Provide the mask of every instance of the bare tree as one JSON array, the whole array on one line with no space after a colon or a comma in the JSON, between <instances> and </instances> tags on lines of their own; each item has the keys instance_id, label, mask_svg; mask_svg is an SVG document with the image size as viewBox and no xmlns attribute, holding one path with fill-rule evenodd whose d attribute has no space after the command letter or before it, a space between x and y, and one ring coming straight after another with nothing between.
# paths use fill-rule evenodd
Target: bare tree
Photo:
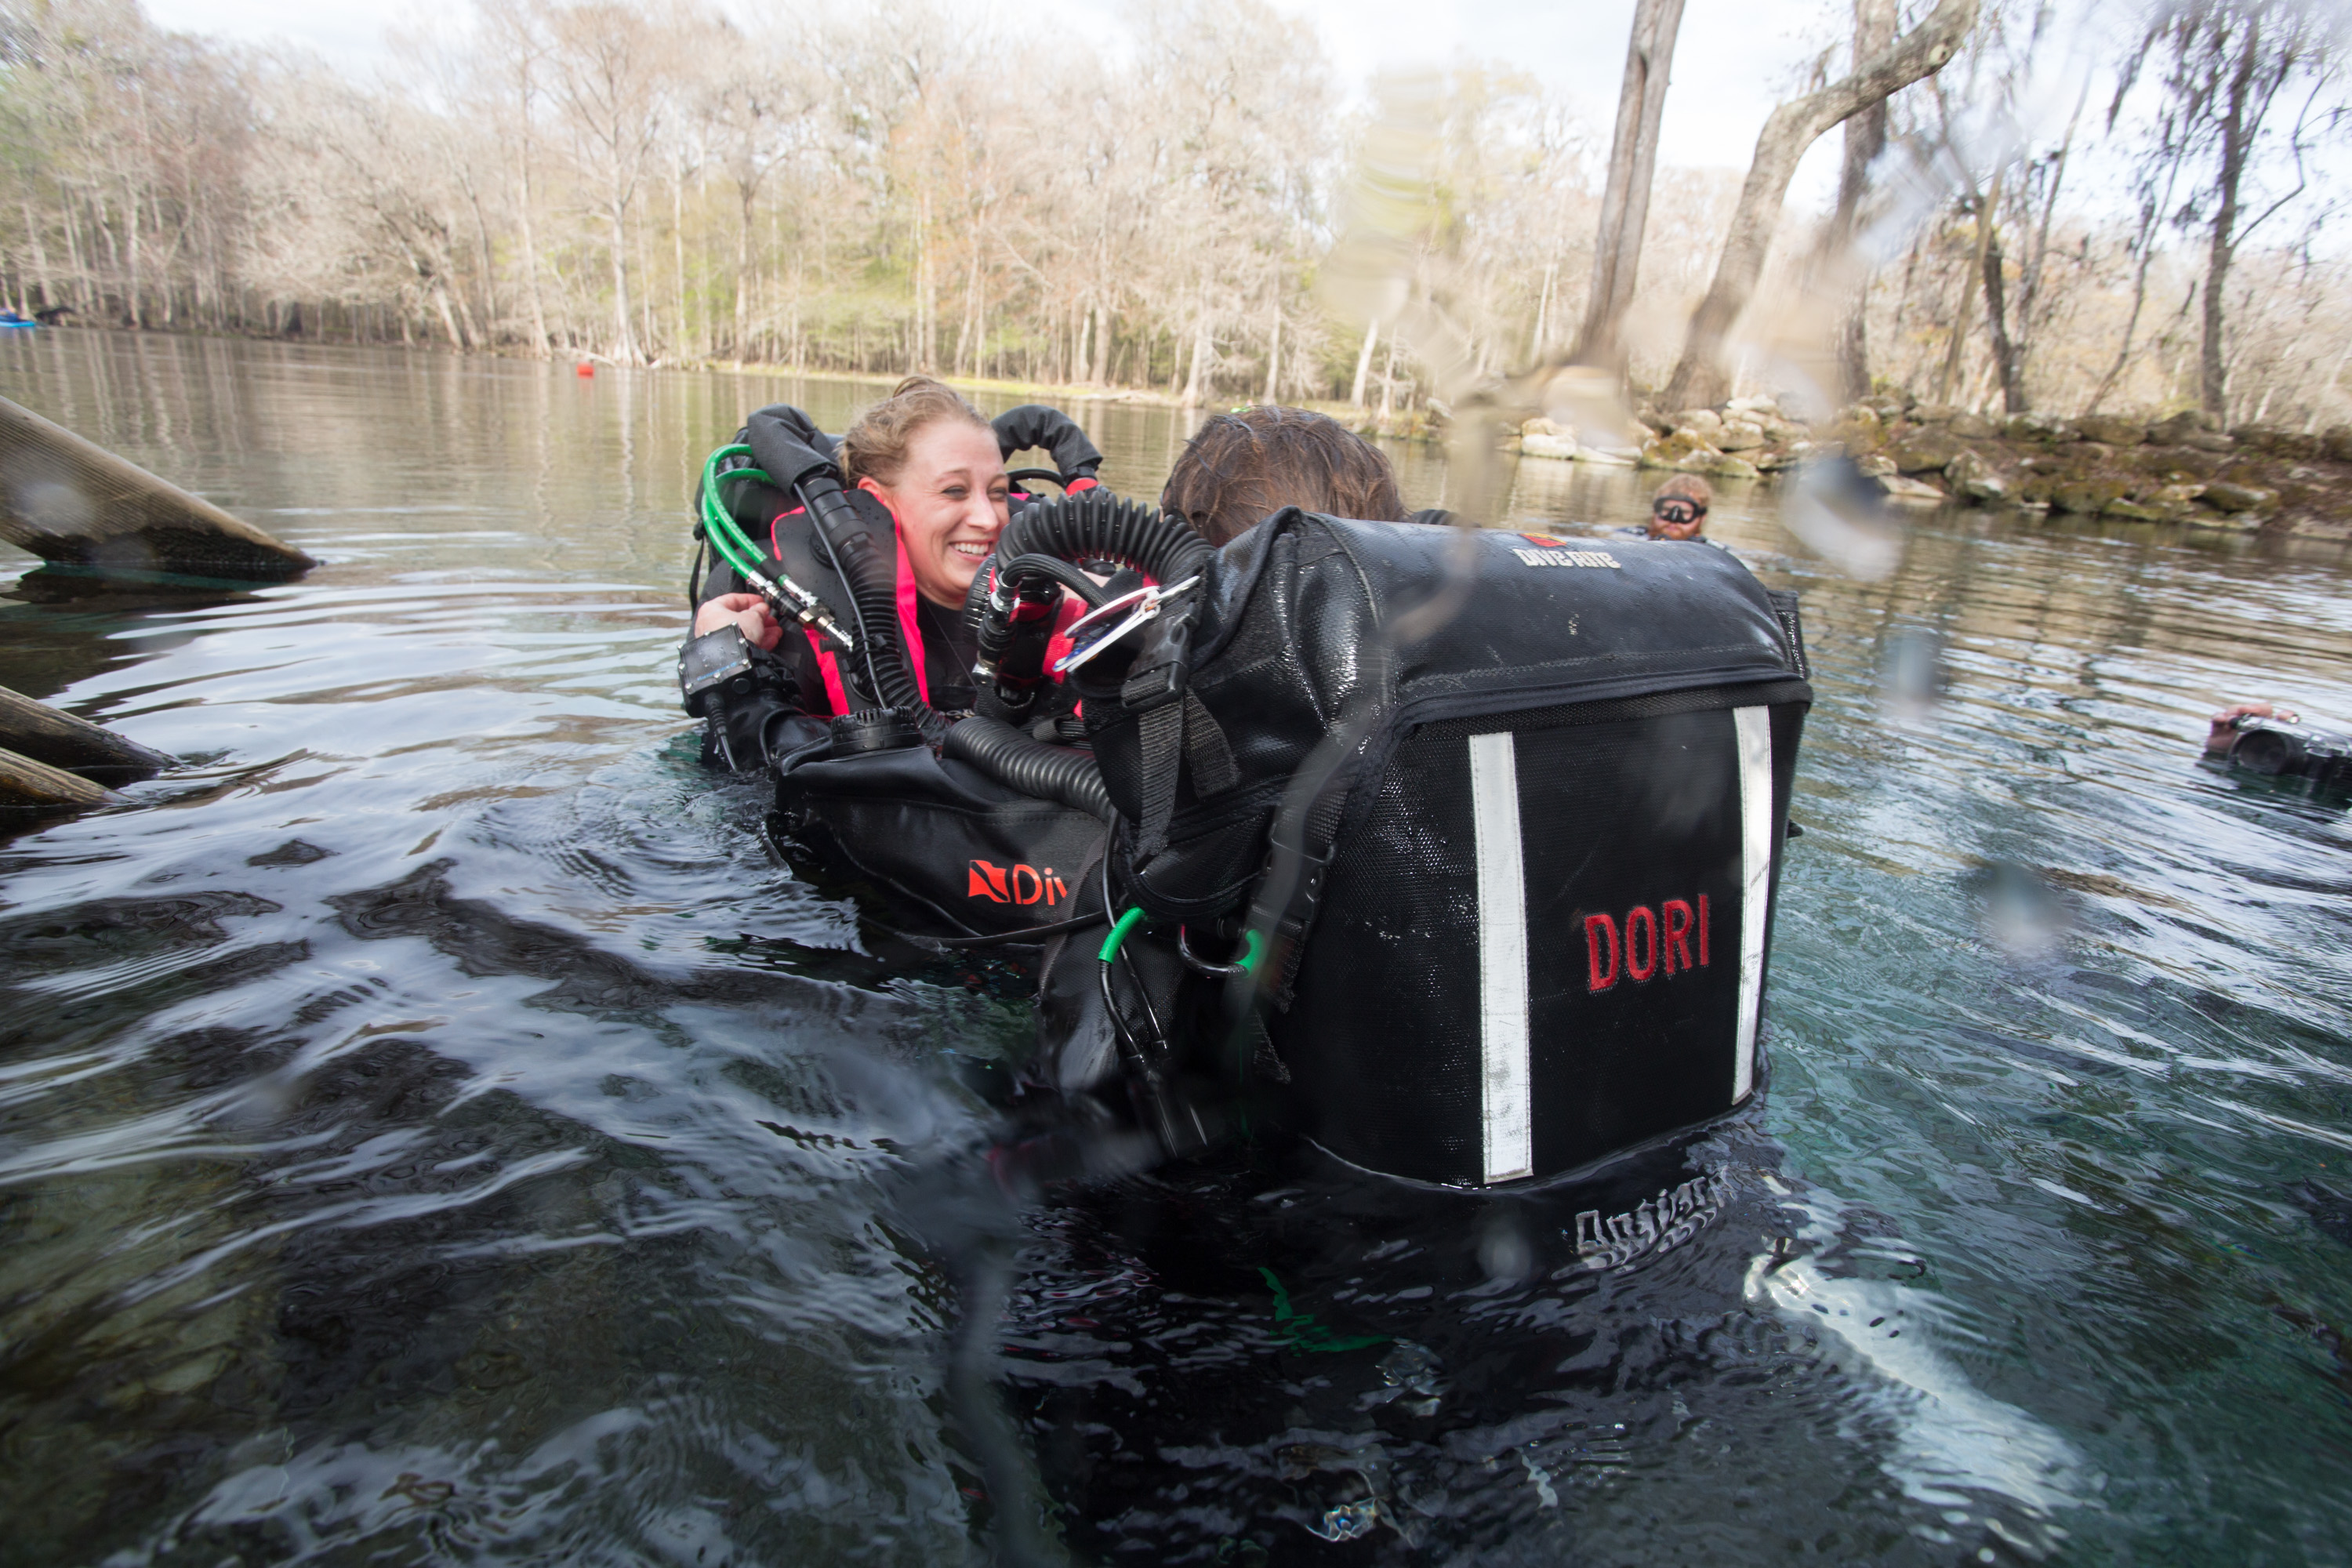
<instances>
[{"instance_id":1,"label":"bare tree","mask_svg":"<svg viewBox=\"0 0 2352 1568\"><path fill-rule=\"evenodd\" d=\"M1664 396L1669 406L1717 403L1726 390L1719 352L1754 290L1795 167L1807 148L1827 130L1942 68L1977 19L1978 0L1941 0L1936 10L1882 55L1857 63L1848 77L1774 110L1761 133L1713 283L1690 322L1684 348Z\"/></svg>"},{"instance_id":2,"label":"bare tree","mask_svg":"<svg viewBox=\"0 0 2352 1568\"><path fill-rule=\"evenodd\" d=\"M1864 108L1845 121L1839 195L1827 242L1833 253L1841 253L1853 244L1873 164L1885 150L1888 115L1884 99ZM1871 392L1865 305L1858 299L1848 307L1840 323L1837 359L1842 395L1850 401ZM1891 47L1896 27L1895 0L1854 0L1853 59L1858 62L1876 58Z\"/></svg>"},{"instance_id":3,"label":"bare tree","mask_svg":"<svg viewBox=\"0 0 2352 1568\"><path fill-rule=\"evenodd\" d=\"M634 319L628 269L628 226L631 209L662 132L676 30L622 0L592 0L588 3L551 7L547 13L551 89L596 186L596 200L607 234L614 330L613 357L624 363L642 363L646 356Z\"/></svg>"},{"instance_id":4,"label":"bare tree","mask_svg":"<svg viewBox=\"0 0 2352 1568\"><path fill-rule=\"evenodd\" d=\"M1621 336L1624 317L1633 301L1655 167L1659 130L1684 0L1637 0L1606 180L1583 324L1573 358L1582 363L1621 368L1624 355Z\"/></svg>"},{"instance_id":5,"label":"bare tree","mask_svg":"<svg viewBox=\"0 0 2352 1568\"><path fill-rule=\"evenodd\" d=\"M2200 174L2189 202L2169 216L2176 226L2204 231L2206 258L2202 290L2199 392L2203 411L2220 420L2230 412L2225 336L2229 277L2239 248L2254 230L2308 190L2305 159L2315 139L2343 123L2347 110L2322 99L2336 86L2339 62L2332 16L2294 0L2185 0L2156 13L2126 66L2109 123L2143 70L2155 63L2167 106L2147 159L2160 174L2168 199L2184 167ZM2278 131L2269 117L2284 91L2296 106L2284 139L2293 183L2249 216L2249 172L2259 151Z\"/></svg>"}]
</instances>

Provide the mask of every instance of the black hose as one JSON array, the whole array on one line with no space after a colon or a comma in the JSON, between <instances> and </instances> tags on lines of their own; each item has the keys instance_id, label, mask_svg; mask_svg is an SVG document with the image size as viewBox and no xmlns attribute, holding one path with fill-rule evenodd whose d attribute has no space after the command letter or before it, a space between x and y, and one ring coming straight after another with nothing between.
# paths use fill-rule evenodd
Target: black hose
<instances>
[{"instance_id":1,"label":"black hose","mask_svg":"<svg viewBox=\"0 0 2352 1568\"><path fill-rule=\"evenodd\" d=\"M1002 574L1007 579L1016 581L1034 575L1047 577L1075 594L1091 608L1099 608L1108 600L1103 587L1073 563L1053 556L1032 552L1010 559Z\"/></svg>"},{"instance_id":2,"label":"black hose","mask_svg":"<svg viewBox=\"0 0 2352 1568\"><path fill-rule=\"evenodd\" d=\"M943 750L945 756L966 763L1019 794L1055 801L1108 821L1114 820L1114 808L1091 753L1040 742L998 720L974 715L961 720L947 731Z\"/></svg>"},{"instance_id":3,"label":"black hose","mask_svg":"<svg viewBox=\"0 0 2352 1568\"><path fill-rule=\"evenodd\" d=\"M798 482L798 492L851 594L860 627L860 642L882 704L906 710L927 736L935 735L943 721L921 696L898 631L895 563L884 559L838 481L820 473L808 473Z\"/></svg>"},{"instance_id":4,"label":"black hose","mask_svg":"<svg viewBox=\"0 0 2352 1568\"><path fill-rule=\"evenodd\" d=\"M1097 489L1031 507L1015 517L999 537L993 555L976 574L967 599L966 613L970 625L981 626L999 566L1034 553L1073 563L1109 561L1132 568L1165 586L1195 575L1213 552L1182 520L1146 503L1124 500Z\"/></svg>"}]
</instances>

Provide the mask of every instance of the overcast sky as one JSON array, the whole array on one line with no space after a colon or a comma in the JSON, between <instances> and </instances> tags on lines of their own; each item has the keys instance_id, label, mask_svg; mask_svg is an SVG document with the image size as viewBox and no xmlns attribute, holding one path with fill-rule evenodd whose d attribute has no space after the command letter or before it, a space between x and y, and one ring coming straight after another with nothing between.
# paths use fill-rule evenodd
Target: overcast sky
<instances>
[{"instance_id":1,"label":"overcast sky","mask_svg":"<svg viewBox=\"0 0 2352 1568\"><path fill-rule=\"evenodd\" d=\"M1570 93L1605 142L1622 76L1633 0L1274 0L1276 9L1307 19L1320 32L1343 85L1358 87L1379 68L1424 67L1466 58L1502 63ZM1832 0L1687 0L1662 132L1661 157L1667 164L1744 168L1764 118L1809 58L1834 41L1848 5ZM350 72L372 70L386 26L463 26L471 6L461 0L148 0L150 14L164 27L249 42L292 42ZM1134 0L1025 0L1016 8L999 2L996 16L1039 18L1042 32L1073 31L1108 53L1117 53ZM1835 137L1817 145L1793 192L1795 200L1826 204L1834 186ZM751 8L737 0L726 8L748 13Z\"/></svg>"}]
</instances>

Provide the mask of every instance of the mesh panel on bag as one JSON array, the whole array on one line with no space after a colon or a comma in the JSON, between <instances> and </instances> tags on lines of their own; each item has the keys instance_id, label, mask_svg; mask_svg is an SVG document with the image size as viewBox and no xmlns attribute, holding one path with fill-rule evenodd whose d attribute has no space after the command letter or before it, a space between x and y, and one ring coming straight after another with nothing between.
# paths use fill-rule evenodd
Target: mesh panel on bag
<instances>
[{"instance_id":1,"label":"mesh panel on bag","mask_svg":"<svg viewBox=\"0 0 2352 1568\"><path fill-rule=\"evenodd\" d=\"M1728 696L1720 690L1428 725L1401 743L1370 790L1369 805L1338 844L1326 897L1302 956L1293 1006L1273 1023L1278 1047L1294 1070L1293 1098L1307 1131L1335 1153L1369 1168L1422 1180L1463 1184L1496 1179L1494 1101L1521 1096L1524 1152L1501 1167L1510 1174L1553 1174L1720 1113L1735 1102L1746 870L1757 825L1742 818L1743 756L1750 791L1764 790L1776 843L1801 709L1789 703L1746 731L1729 706L1786 694L1768 687ZM1493 889L1483 889L1470 737L1505 732L1516 791L1517 896L1524 914L1524 1057L1502 1088L1486 1042L1496 981L1481 965L1481 942L1502 942Z\"/></svg>"}]
</instances>

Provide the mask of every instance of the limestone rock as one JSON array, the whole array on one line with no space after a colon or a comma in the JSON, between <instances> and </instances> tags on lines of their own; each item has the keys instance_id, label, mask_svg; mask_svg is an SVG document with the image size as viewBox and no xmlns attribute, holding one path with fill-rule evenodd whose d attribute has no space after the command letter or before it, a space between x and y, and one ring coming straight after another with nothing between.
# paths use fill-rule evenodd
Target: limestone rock
<instances>
[{"instance_id":1,"label":"limestone rock","mask_svg":"<svg viewBox=\"0 0 2352 1568\"><path fill-rule=\"evenodd\" d=\"M1919 405L1910 410L1909 416L1913 422L1923 425L1947 426L1962 412L1951 405Z\"/></svg>"},{"instance_id":2,"label":"limestone rock","mask_svg":"<svg viewBox=\"0 0 2352 1568\"><path fill-rule=\"evenodd\" d=\"M1758 395L1734 398L1728 401L1725 410L1726 417L1739 416L1753 417L1759 416L1777 416L1780 411L1776 397Z\"/></svg>"},{"instance_id":3,"label":"limestone rock","mask_svg":"<svg viewBox=\"0 0 2352 1568\"><path fill-rule=\"evenodd\" d=\"M2147 440L2147 428L2140 423L2113 416L2089 415L2076 421L2076 426L2083 439L2120 447L2137 446Z\"/></svg>"},{"instance_id":4,"label":"limestone rock","mask_svg":"<svg viewBox=\"0 0 2352 1568\"><path fill-rule=\"evenodd\" d=\"M1807 432L1807 426L1785 418L1766 416L1759 422L1769 445L1782 446L1803 438Z\"/></svg>"},{"instance_id":5,"label":"limestone rock","mask_svg":"<svg viewBox=\"0 0 2352 1568\"><path fill-rule=\"evenodd\" d=\"M1639 460L1642 467L1704 472L1706 465L1722 458L1720 450L1691 432L1679 430L1673 435L1655 437L1643 445Z\"/></svg>"},{"instance_id":6,"label":"limestone rock","mask_svg":"<svg viewBox=\"0 0 2352 1568\"><path fill-rule=\"evenodd\" d=\"M1907 474L1940 471L1965 449L1952 435L1943 429L1927 428L1910 432L1898 440L1888 453L1897 471Z\"/></svg>"},{"instance_id":7,"label":"limestone rock","mask_svg":"<svg viewBox=\"0 0 2352 1568\"><path fill-rule=\"evenodd\" d=\"M1896 473L1895 465L1891 458L1880 454L1872 454L1856 458L1854 465L1857 471L1868 477L1885 479Z\"/></svg>"},{"instance_id":8,"label":"limestone rock","mask_svg":"<svg viewBox=\"0 0 2352 1568\"><path fill-rule=\"evenodd\" d=\"M2250 532L2261 527L2260 519L2250 513L2219 513L2200 509L2189 513L2182 520L2192 527L2203 530L2231 532Z\"/></svg>"},{"instance_id":9,"label":"limestone rock","mask_svg":"<svg viewBox=\"0 0 2352 1568\"><path fill-rule=\"evenodd\" d=\"M2169 513L2124 497L2119 497L2107 502L2102 510L2102 515L2126 521L2161 521L2169 520Z\"/></svg>"},{"instance_id":10,"label":"limestone rock","mask_svg":"<svg viewBox=\"0 0 2352 1568\"><path fill-rule=\"evenodd\" d=\"M1724 421L1717 445L1725 452L1747 451L1760 447L1766 444L1765 433L1759 426L1746 419L1735 418Z\"/></svg>"},{"instance_id":11,"label":"limestone rock","mask_svg":"<svg viewBox=\"0 0 2352 1568\"><path fill-rule=\"evenodd\" d=\"M1964 411L1956 415L1946 426L1951 435L1964 440L1984 440L1993 438L2000 433L1993 422L1980 414Z\"/></svg>"},{"instance_id":12,"label":"limestone rock","mask_svg":"<svg viewBox=\"0 0 2352 1568\"><path fill-rule=\"evenodd\" d=\"M1910 505L1940 505L1948 499L1943 491L1926 482L1899 476L1884 476L1880 479L1889 501Z\"/></svg>"},{"instance_id":13,"label":"limestone rock","mask_svg":"<svg viewBox=\"0 0 2352 1568\"><path fill-rule=\"evenodd\" d=\"M1758 479L1761 472L1756 465L1739 457L1725 455L1717 458L1704 470L1714 478L1727 479Z\"/></svg>"},{"instance_id":14,"label":"limestone rock","mask_svg":"<svg viewBox=\"0 0 2352 1568\"><path fill-rule=\"evenodd\" d=\"M2322 446L2326 456L2336 461L2352 462L2352 425L2338 425L2331 426L2322 433Z\"/></svg>"},{"instance_id":15,"label":"limestone rock","mask_svg":"<svg viewBox=\"0 0 2352 1568\"><path fill-rule=\"evenodd\" d=\"M2053 507L2059 510L2084 515L2095 515L2124 496L2126 489L2120 481L2094 479L2063 480L2051 489L2049 499Z\"/></svg>"},{"instance_id":16,"label":"limestone rock","mask_svg":"<svg viewBox=\"0 0 2352 1568\"><path fill-rule=\"evenodd\" d=\"M1580 453L1574 437L1536 432L1522 435L1520 444L1522 456L1564 461L1574 460Z\"/></svg>"},{"instance_id":17,"label":"limestone rock","mask_svg":"<svg viewBox=\"0 0 2352 1568\"><path fill-rule=\"evenodd\" d=\"M1681 411L1669 416L1673 434L1693 434L1708 445L1719 447L1724 428L1724 420L1711 409L1699 408Z\"/></svg>"},{"instance_id":18,"label":"limestone rock","mask_svg":"<svg viewBox=\"0 0 2352 1568\"><path fill-rule=\"evenodd\" d=\"M1574 436L1572 429L1562 426L1549 417L1538 416L1524 421L1519 427L1522 436L1541 436L1549 437Z\"/></svg>"},{"instance_id":19,"label":"limestone rock","mask_svg":"<svg viewBox=\"0 0 2352 1568\"><path fill-rule=\"evenodd\" d=\"M2011 440L2031 440L2054 444L2074 441L2078 437L2077 429L2073 423L2056 416L2043 413L2029 413L2012 417L2006 422L2003 434Z\"/></svg>"},{"instance_id":20,"label":"limestone rock","mask_svg":"<svg viewBox=\"0 0 2352 1568\"><path fill-rule=\"evenodd\" d=\"M2010 485L1998 474L1985 473L1972 476L1959 487L1959 491L1967 500L1979 504L1999 505L2010 498Z\"/></svg>"},{"instance_id":21,"label":"limestone rock","mask_svg":"<svg viewBox=\"0 0 2352 1568\"><path fill-rule=\"evenodd\" d=\"M2263 488L2223 482L2206 484L2201 498L2205 503L2223 512L2239 513L2268 510L2277 500L2277 492Z\"/></svg>"},{"instance_id":22,"label":"limestone rock","mask_svg":"<svg viewBox=\"0 0 2352 1568\"><path fill-rule=\"evenodd\" d=\"M2323 456L2322 438L2313 434L2264 424L2250 424L2236 427L2231 433L2238 446L2274 457L2294 459L2311 459Z\"/></svg>"}]
</instances>

